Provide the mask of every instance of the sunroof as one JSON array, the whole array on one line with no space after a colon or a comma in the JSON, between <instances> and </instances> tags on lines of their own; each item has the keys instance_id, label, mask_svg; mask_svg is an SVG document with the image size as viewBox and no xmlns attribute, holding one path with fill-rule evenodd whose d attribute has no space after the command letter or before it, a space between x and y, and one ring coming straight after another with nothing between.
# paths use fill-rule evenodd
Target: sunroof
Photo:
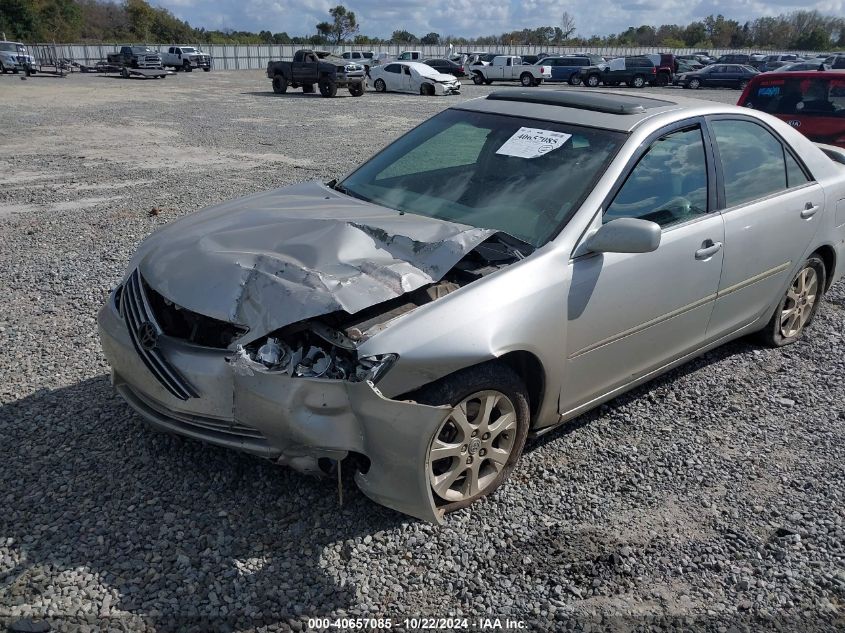
<instances>
[{"instance_id":1,"label":"sunroof","mask_svg":"<svg viewBox=\"0 0 845 633\"><path fill-rule=\"evenodd\" d=\"M647 109L664 106L674 105L673 102L644 97L637 97L604 92L589 91L535 90L528 91L522 90L510 90L491 93L486 98L490 100L514 101L575 108L605 113L625 115L644 113Z\"/></svg>"}]
</instances>

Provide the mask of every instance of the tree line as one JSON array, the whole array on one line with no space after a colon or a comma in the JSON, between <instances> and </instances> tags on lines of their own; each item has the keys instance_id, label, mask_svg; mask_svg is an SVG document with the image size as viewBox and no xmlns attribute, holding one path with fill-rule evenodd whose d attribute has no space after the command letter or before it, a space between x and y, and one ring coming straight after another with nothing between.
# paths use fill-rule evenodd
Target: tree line
<instances>
[{"instance_id":1,"label":"tree line","mask_svg":"<svg viewBox=\"0 0 845 633\"><path fill-rule=\"evenodd\" d=\"M327 20L317 24L312 34L291 36L287 32L219 30L192 27L188 22L179 19L166 9L152 6L144 0L0 0L0 32L5 32L7 38L31 42L109 42L285 44L316 46L334 44L375 45L390 43L406 45L462 45L471 43L484 46L507 45L632 46L678 48L741 48L819 50L845 48L845 17L823 15L817 11L799 10L773 17L763 17L741 23L720 14L684 25L669 24L632 26L620 33L603 36L581 36L577 32L574 16L564 11L556 24L472 38L434 32L415 34L403 29L395 30L388 39L361 34L358 19L354 12L341 5L331 9Z\"/></svg>"}]
</instances>

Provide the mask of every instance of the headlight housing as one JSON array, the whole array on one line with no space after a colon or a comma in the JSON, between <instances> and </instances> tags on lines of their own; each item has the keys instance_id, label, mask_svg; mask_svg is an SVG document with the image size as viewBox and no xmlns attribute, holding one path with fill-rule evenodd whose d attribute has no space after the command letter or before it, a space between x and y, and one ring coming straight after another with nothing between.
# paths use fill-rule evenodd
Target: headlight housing
<instances>
[{"instance_id":1,"label":"headlight housing","mask_svg":"<svg viewBox=\"0 0 845 633\"><path fill-rule=\"evenodd\" d=\"M392 367L399 358L398 354L390 353L385 355L359 358L359 363L363 371L360 375L363 381L369 381L376 385Z\"/></svg>"}]
</instances>

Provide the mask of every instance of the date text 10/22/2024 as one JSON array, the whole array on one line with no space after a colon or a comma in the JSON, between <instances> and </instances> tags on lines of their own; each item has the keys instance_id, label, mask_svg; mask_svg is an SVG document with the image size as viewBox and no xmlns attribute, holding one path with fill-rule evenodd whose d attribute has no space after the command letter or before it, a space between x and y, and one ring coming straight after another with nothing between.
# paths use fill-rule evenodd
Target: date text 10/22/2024
<instances>
[{"instance_id":1,"label":"date text 10/22/2024","mask_svg":"<svg viewBox=\"0 0 845 633\"><path fill-rule=\"evenodd\" d=\"M308 631L333 630L390 630L396 627L412 630L509 630L513 631L526 630L527 626L524 621L516 619L493 617L460 618L456 617L442 618L433 617L395 619L389 618L308 618Z\"/></svg>"}]
</instances>

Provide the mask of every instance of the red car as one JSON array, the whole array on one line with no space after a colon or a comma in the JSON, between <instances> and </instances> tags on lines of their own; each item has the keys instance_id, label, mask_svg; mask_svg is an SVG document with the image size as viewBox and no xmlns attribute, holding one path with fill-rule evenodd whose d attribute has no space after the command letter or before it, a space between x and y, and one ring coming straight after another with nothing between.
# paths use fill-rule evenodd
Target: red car
<instances>
[{"instance_id":1,"label":"red car","mask_svg":"<svg viewBox=\"0 0 845 633\"><path fill-rule=\"evenodd\" d=\"M845 148L845 73L838 71L799 71L795 72L769 72L754 76L739 99L738 105L763 111L780 118L815 142L834 145Z\"/></svg>"}]
</instances>

